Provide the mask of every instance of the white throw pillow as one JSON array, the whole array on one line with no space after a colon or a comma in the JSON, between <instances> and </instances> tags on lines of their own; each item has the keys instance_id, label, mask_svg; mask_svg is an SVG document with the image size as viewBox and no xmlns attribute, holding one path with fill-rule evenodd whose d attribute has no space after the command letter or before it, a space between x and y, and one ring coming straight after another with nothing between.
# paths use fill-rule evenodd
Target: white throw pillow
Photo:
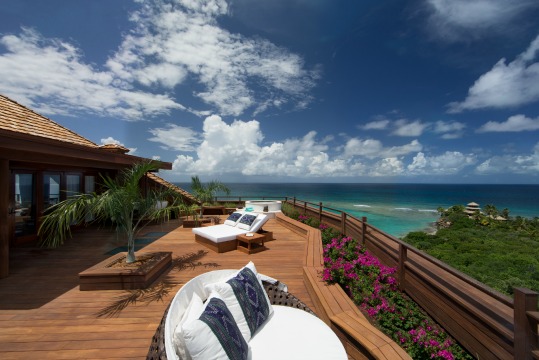
<instances>
[{"instance_id":1,"label":"white throw pillow","mask_svg":"<svg viewBox=\"0 0 539 360\"><path fill-rule=\"evenodd\" d=\"M244 214L238 221L236 225L236 227L249 231L254 223L257 217L257 215L253 214Z\"/></svg>"},{"instance_id":2,"label":"white throw pillow","mask_svg":"<svg viewBox=\"0 0 539 360\"><path fill-rule=\"evenodd\" d=\"M204 309L199 319L186 323L182 328L184 340L189 353L193 360L220 359L247 359L249 348L233 317L222 298L217 293L211 293L205 304Z\"/></svg>"},{"instance_id":3,"label":"white throw pillow","mask_svg":"<svg viewBox=\"0 0 539 360\"><path fill-rule=\"evenodd\" d=\"M191 358L187 351L184 339L182 328L185 324L193 321L199 318L202 313L204 308L204 304L201 298L194 292L193 295L181 319L176 327L174 331L173 337L173 343L176 349L176 352L181 359L185 359L190 360Z\"/></svg>"},{"instance_id":4,"label":"white throw pillow","mask_svg":"<svg viewBox=\"0 0 539 360\"><path fill-rule=\"evenodd\" d=\"M251 338L262 325L270 318L273 313L273 308L262 284L261 280L253 263L249 262L246 266L222 282L210 284L205 287L207 292L217 292L227 305L246 341L249 342Z\"/></svg>"}]
</instances>

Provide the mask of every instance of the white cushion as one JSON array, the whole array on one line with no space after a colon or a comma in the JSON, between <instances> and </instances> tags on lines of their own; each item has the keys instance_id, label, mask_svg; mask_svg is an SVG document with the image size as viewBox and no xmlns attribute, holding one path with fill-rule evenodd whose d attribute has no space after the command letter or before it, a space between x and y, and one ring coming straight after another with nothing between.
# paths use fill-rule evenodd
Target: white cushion
<instances>
[{"instance_id":1,"label":"white cushion","mask_svg":"<svg viewBox=\"0 0 539 360\"><path fill-rule=\"evenodd\" d=\"M182 328L186 323L189 323L197 319L203 311L204 307L204 304L201 298L195 293L194 293L185 311L174 332L174 344L176 348L176 352L181 359L192 359L186 349Z\"/></svg>"},{"instance_id":2,"label":"white cushion","mask_svg":"<svg viewBox=\"0 0 539 360\"><path fill-rule=\"evenodd\" d=\"M220 224L212 226L195 228L192 229L192 232L200 236L217 243L234 240L236 239L237 235L244 234L248 232L256 232L266 223L269 218L263 214L259 214L255 220L250 229L246 230L238 227L237 226L233 227L225 224Z\"/></svg>"},{"instance_id":3,"label":"white cushion","mask_svg":"<svg viewBox=\"0 0 539 360\"><path fill-rule=\"evenodd\" d=\"M248 353L248 344L243 337L232 315L219 295L215 293L211 293L204 306L204 310L198 319L187 323L183 325L182 330L187 349L193 360L220 359L224 360L230 358L247 359Z\"/></svg>"},{"instance_id":4,"label":"white cushion","mask_svg":"<svg viewBox=\"0 0 539 360\"><path fill-rule=\"evenodd\" d=\"M217 225L197 228L193 228L192 232L207 239L217 243L234 240L236 239L237 235L243 234L247 232L246 230L231 226L223 224L219 224Z\"/></svg>"},{"instance_id":5,"label":"white cushion","mask_svg":"<svg viewBox=\"0 0 539 360\"><path fill-rule=\"evenodd\" d=\"M275 360L276 346L278 349L278 353L286 355L286 359L317 360L348 360L347 355L343 346L336 334L320 319L302 310L290 307L273 305L274 312L270 320L266 322L249 342L249 358L259 360Z\"/></svg>"}]
</instances>

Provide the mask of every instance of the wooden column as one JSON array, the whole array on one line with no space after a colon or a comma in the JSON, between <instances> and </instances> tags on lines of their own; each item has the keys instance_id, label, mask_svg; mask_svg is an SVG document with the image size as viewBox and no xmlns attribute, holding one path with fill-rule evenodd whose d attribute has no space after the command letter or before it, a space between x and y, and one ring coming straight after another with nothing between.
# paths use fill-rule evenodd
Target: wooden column
<instances>
[{"instance_id":1,"label":"wooden column","mask_svg":"<svg viewBox=\"0 0 539 360\"><path fill-rule=\"evenodd\" d=\"M319 222L321 223L322 221L322 217L323 205L321 201L319 204Z\"/></svg>"},{"instance_id":2,"label":"wooden column","mask_svg":"<svg viewBox=\"0 0 539 360\"><path fill-rule=\"evenodd\" d=\"M9 211L14 211L14 209L10 209L10 201L9 197L10 191L10 181L11 177L9 169L9 160L5 159L0 159L0 278L6 278L9 274L9 255L10 225L9 227L10 217Z\"/></svg>"},{"instance_id":3,"label":"wooden column","mask_svg":"<svg viewBox=\"0 0 539 360\"><path fill-rule=\"evenodd\" d=\"M526 312L537 312L538 308L537 304L539 293L530 290L525 288L514 288L514 359L517 360L533 359L532 350L536 349L538 345L537 332L537 322Z\"/></svg>"},{"instance_id":4,"label":"wooden column","mask_svg":"<svg viewBox=\"0 0 539 360\"><path fill-rule=\"evenodd\" d=\"M341 212L341 234L346 235L346 214L345 212Z\"/></svg>"},{"instance_id":5,"label":"wooden column","mask_svg":"<svg viewBox=\"0 0 539 360\"><path fill-rule=\"evenodd\" d=\"M407 247L402 244L399 244L399 254L398 273L399 289L402 291L406 290L405 289L405 264L407 260Z\"/></svg>"},{"instance_id":6,"label":"wooden column","mask_svg":"<svg viewBox=\"0 0 539 360\"><path fill-rule=\"evenodd\" d=\"M363 216L362 219L362 227L361 242L363 246L365 246L366 238L367 221L367 217Z\"/></svg>"}]
</instances>

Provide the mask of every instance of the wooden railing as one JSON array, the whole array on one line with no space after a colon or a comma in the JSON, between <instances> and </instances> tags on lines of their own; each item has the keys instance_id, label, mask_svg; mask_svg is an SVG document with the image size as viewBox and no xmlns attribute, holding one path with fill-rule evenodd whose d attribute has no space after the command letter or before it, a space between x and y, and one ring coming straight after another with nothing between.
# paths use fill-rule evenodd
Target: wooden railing
<instances>
[{"instance_id":1,"label":"wooden railing","mask_svg":"<svg viewBox=\"0 0 539 360\"><path fill-rule=\"evenodd\" d=\"M360 240L370 253L377 257L387 266L396 267L400 290L405 292L421 306L473 355L481 359L539 359L538 330L539 317L538 304L538 293L524 288L514 288L514 299L498 292L431 256L367 223L367 218L358 219L343 211L325 206L321 203L313 203L289 197L274 197L243 197L243 199L271 199L280 200L291 205L299 211L339 230L342 234ZM236 201L243 202L242 197L235 197Z\"/></svg>"}]
</instances>

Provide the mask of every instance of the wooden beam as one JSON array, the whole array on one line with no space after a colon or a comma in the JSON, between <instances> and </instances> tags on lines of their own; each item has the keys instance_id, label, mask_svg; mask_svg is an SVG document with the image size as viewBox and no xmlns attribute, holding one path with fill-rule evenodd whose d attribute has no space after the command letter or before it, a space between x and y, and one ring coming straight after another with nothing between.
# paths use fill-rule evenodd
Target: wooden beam
<instances>
[{"instance_id":1,"label":"wooden beam","mask_svg":"<svg viewBox=\"0 0 539 360\"><path fill-rule=\"evenodd\" d=\"M0 159L0 278L4 278L8 276L9 272L9 240L10 238L9 229L10 205L9 207L10 181L9 160L5 159Z\"/></svg>"},{"instance_id":2,"label":"wooden beam","mask_svg":"<svg viewBox=\"0 0 539 360\"><path fill-rule=\"evenodd\" d=\"M84 161L84 166L90 166L92 163L94 167L106 169L118 169L123 167L132 165L134 162L148 160L140 157L124 154L112 153L98 147L94 148L41 137L4 131L0 130L0 150L5 158L15 161L21 161L56 164L60 165L77 164ZM159 161L158 165L160 169L172 169L172 163L164 162Z\"/></svg>"}]
</instances>

